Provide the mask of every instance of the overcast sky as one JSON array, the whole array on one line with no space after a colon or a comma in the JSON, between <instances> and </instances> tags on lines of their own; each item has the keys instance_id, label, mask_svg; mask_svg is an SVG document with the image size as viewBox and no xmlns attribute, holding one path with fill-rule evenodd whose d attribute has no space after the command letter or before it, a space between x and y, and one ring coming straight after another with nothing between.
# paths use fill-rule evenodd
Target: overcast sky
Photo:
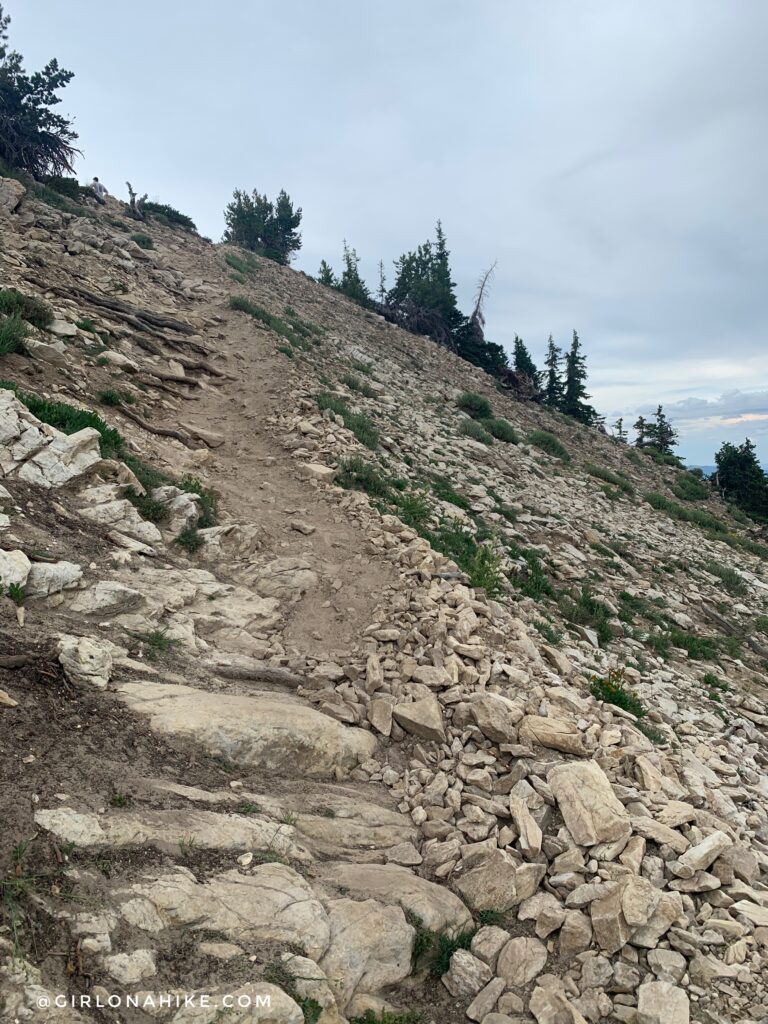
<instances>
[{"instance_id":1,"label":"overcast sky","mask_svg":"<svg viewBox=\"0 0 768 1024\"><path fill-rule=\"evenodd\" d=\"M438 217L445 226L461 303L469 308L478 273L496 259L499 264L487 308L487 337L508 346L518 332L540 360L550 331L565 346L576 327L586 348L594 403L612 419L622 413L629 422L661 401L682 433L681 452L693 463L709 463L721 441L754 437L763 462L768 464L768 136L765 129L768 103L768 2L764 0L354 0L151 0L116 5L99 0L3 0L12 20L11 42L34 68L53 55L76 74L59 109L74 116L85 156L78 169L82 181L97 174L117 196L126 197L125 181L192 216L202 233L220 239L224 207L235 187L275 194L283 187L303 210L303 248L294 265L314 274L322 257L338 267L343 237L356 247L372 286L379 258L387 264L431 234Z\"/></svg>"}]
</instances>

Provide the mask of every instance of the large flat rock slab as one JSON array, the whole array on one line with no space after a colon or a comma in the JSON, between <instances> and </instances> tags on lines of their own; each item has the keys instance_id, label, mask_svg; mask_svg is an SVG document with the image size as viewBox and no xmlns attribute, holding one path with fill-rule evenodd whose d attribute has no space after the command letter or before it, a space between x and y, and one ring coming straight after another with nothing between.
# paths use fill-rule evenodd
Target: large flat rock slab
<instances>
[{"instance_id":1,"label":"large flat rock slab","mask_svg":"<svg viewBox=\"0 0 768 1024\"><path fill-rule=\"evenodd\" d=\"M290 867L276 862L258 866L246 875L234 869L216 876L204 883L198 882L191 872L181 867L145 878L133 885L127 895L127 903L141 896L153 905L164 927L183 927L221 933L234 942L258 943L272 941L294 944L315 961L327 951L330 939L330 925L327 913L305 879Z\"/></svg>"},{"instance_id":2,"label":"large flat rock slab","mask_svg":"<svg viewBox=\"0 0 768 1024\"><path fill-rule=\"evenodd\" d=\"M434 883L415 874L407 868L389 864L352 864L340 862L331 862L322 865L319 870L319 877L328 883L355 896L371 897L385 904L399 906L417 916L430 931L456 933L470 929L473 925L470 912L460 899L449 888Z\"/></svg>"},{"instance_id":3,"label":"large flat rock slab","mask_svg":"<svg viewBox=\"0 0 768 1024\"><path fill-rule=\"evenodd\" d=\"M230 761L288 775L329 776L337 769L347 773L360 762L373 756L377 745L374 735L361 729L347 727L293 698L269 695L255 697L227 695L180 685L140 682L123 684L117 687L118 694L132 710L149 716L151 728L157 732L196 741L213 755L224 757Z\"/></svg>"},{"instance_id":4,"label":"large flat rock slab","mask_svg":"<svg viewBox=\"0 0 768 1024\"><path fill-rule=\"evenodd\" d=\"M178 853L185 842L202 849L223 849L238 853L266 851L288 859L308 863L312 860L311 853L295 842L295 828L291 825L257 816L218 813L199 809L165 810L142 809L134 811L113 812L105 815L78 812L66 806L35 812L35 822L53 833L64 842L71 842L80 847L119 847L152 845L164 851Z\"/></svg>"}]
</instances>

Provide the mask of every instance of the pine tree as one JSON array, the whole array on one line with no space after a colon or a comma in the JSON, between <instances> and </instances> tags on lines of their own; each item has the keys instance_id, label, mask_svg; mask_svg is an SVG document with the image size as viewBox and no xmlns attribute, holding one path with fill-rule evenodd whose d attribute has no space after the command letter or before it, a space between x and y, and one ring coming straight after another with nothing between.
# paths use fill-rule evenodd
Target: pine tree
<instances>
[{"instance_id":1,"label":"pine tree","mask_svg":"<svg viewBox=\"0 0 768 1024\"><path fill-rule=\"evenodd\" d=\"M628 436L627 432L624 428L624 422L623 417L619 417L615 423L610 427L614 431L614 435L619 442L625 444L627 443Z\"/></svg>"},{"instance_id":2,"label":"pine tree","mask_svg":"<svg viewBox=\"0 0 768 1024\"><path fill-rule=\"evenodd\" d=\"M73 72L60 68L56 59L50 60L42 70L30 75L24 72L22 55L8 48L8 28L10 20L0 3L0 159L12 168L23 170L37 178L43 178L47 175L58 176L73 172L74 158L81 153L73 145L78 136L73 130L71 121L50 109L62 101L57 93L67 85L74 76Z\"/></svg>"},{"instance_id":3,"label":"pine tree","mask_svg":"<svg viewBox=\"0 0 768 1024\"><path fill-rule=\"evenodd\" d=\"M442 344L455 344L454 334L466 321L459 310L455 292L455 283L451 279L449 253L441 224L438 220L435 243L429 240L418 246L416 250L402 255L395 263L395 282L386 297L386 305L399 316L399 320L406 328L428 334Z\"/></svg>"},{"instance_id":4,"label":"pine tree","mask_svg":"<svg viewBox=\"0 0 768 1024\"><path fill-rule=\"evenodd\" d=\"M563 398L563 383L561 377L561 366L562 350L554 342L551 333L548 340L547 354L545 359L546 373L544 392L544 403L554 408L560 408Z\"/></svg>"},{"instance_id":5,"label":"pine tree","mask_svg":"<svg viewBox=\"0 0 768 1024\"><path fill-rule=\"evenodd\" d=\"M377 292L377 299L380 304L384 304L386 297L386 280L383 260L380 260L378 266L379 282Z\"/></svg>"},{"instance_id":6,"label":"pine tree","mask_svg":"<svg viewBox=\"0 0 768 1024\"><path fill-rule=\"evenodd\" d=\"M515 334L513 354L513 363L515 372L526 376L537 389L540 385L540 380L541 376L533 361L529 351L523 340Z\"/></svg>"},{"instance_id":7,"label":"pine tree","mask_svg":"<svg viewBox=\"0 0 768 1024\"><path fill-rule=\"evenodd\" d=\"M560 407L561 411L583 423L589 425L594 423L597 417L596 411L588 402L589 396L586 391L586 359L581 350L581 344L577 333L574 329L572 344L565 358L565 384L563 398Z\"/></svg>"},{"instance_id":8,"label":"pine tree","mask_svg":"<svg viewBox=\"0 0 768 1024\"><path fill-rule=\"evenodd\" d=\"M652 426L651 432L652 440L652 446L665 455L673 454L672 449L677 445L678 439L678 434L669 421L664 413L661 405L659 405L655 414L655 422Z\"/></svg>"},{"instance_id":9,"label":"pine tree","mask_svg":"<svg viewBox=\"0 0 768 1024\"><path fill-rule=\"evenodd\" d=\"M648 447L649 443L649 430L650 426L643 416L640 414L632 429L636 432L635 447L640 448Z\"/></svg>"},{"instance_id":10,"label":"pine tree","mask_svg":"<svg viewBox=\"0 0 768 1024\"><path fill-rule=\"evenodd\" d=\"M282 265L288 265L292 254L301 248L301 235L297 232L302 216L301 208L294 210L291 200L284 190L280 192L275 204L254 190L251 194L235 189L232 200L224 211L226 227L223 241L260 254Z\"/></svg>"},{"instance_id":11,"label":"pine tree","mask_svg":"<svg viewBox=\"0 0 768 1024\"><path fill-rule=\"evenodd\" d=\"M725 498L732 501L750 515L761 520L768 520L768 477L759 464L754 444L748 437L742 445L737 446L725 441L715 456L717 469L711 478Z\"/></svg>"},{"instance_id":12,"label":"pine tree","mask_svg":"<svg viewBox=\"0 0 768 1024\"><path fill-rule=\"evenodd\" d=\"M344 239L343 248L343 261L344 267L337 286L338 290L361 306L369 306L371 301L370 291L361 276L359 270L359 264L360 260L354 248L348 246Z\"/></svg>"},{"instance_id":13,"label":"pine tree","mask_svg":"<svg viewBox=\"0 0 768 1024\"><path fill-rule=\"evenodd\" d=\"M327 287L337 287L338 282L330 265L324 260L322 260L318 272L317 281Z\"/></svg>"}]
</instances>

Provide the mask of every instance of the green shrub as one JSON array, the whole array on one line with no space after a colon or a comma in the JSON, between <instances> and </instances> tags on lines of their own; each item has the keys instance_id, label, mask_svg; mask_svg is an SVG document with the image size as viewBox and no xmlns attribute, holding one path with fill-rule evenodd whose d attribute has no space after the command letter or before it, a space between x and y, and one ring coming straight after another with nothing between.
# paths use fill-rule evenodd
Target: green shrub
<instances>
[{"instance_id":1,"label":"green shrub","mask_svg":"<svg viewBox=\"0 0 768 1024\"><path fill-rule=\"evenodd\" d=\"M634 488L631 482L627 478L604 467L598 466L591 463L586 463L585 468L588 474L604 481L614 486L624 493L630 495L634 493Z\"/></svg>"},{"instance_id":2,"label":"green shrub","mask_svg":"<svg viewBox=\"0 0 768 1024\"><path fill-rule=\"evenodd\" d=\"M340 470L337 474L335 482L342 488L363 491L371 496L383 498L391 496L391 489L388 483L375 466L359 456L352 456L341 463Z\"/></svg>"},{"instance_id":3,"label":"green shrub","mask_svg":"<svg viewBox=\"0 0 768 1024\"><path fill-rule=\"evenodd\" d=\"M754 620L754 629L764 635L768 635L768 616L764 615L758 615Z\"/></svg>"},{"instance_id":4,"label":"green shrub","mask_svg":"<svg viewBox=\"0 0 768 1024\"><path fill-rule=\"evenodd\" d=\"M549 623L539 620L532 622L535 628L548 642L552 646L556 647L560 645L562 641L562 635Z\"/></svg>"},{"instance_id":5,"label":"green shrub","mask_svg":"<svg viewBox=\"0 0 768 1024\"><path fill-rule=\"evenodd\" d=\"M470 509L470 505L469 501L456 491L450 481L444 476L433 474L430 478L430 482L431 488L434 494L438 499L454 505L459 508L466 511Z\"/></svg>"},{"instance_id":6,"label":"green shrub","mask_svg":"<svg viewBox=\"0 0 768 1024\"><path fill-rule=\"evenodd\" d=\"M565 463L569 463L571 461L569 453L556 436L547 431L541 430L534 430L528 434L527 440L529 444L537 447L551 456L560 460Z\"/></svg>"},{"instance_id":7,"label":"green shrub","mask_svg":"<svg viewBox=\"0 0 768 1024\"><path fill-rule=\"evenodd\" d=\"M641 467L643 466L643 462L642 458L637 451L633 449L625 450L625 457L636 466Z\"/></svg>"},{"instance_id":8,"label":"green shrub","mask_svg":"<svg viewBox=\"0 0 768 1024\"><path fill-rule=\"evenodd\" d=\"M734 570L719 563L709 560L704 565L704 569L721 580L726 590L731 594L737 596L741 596L748 593L748 588L739 574Z\"/></svg>"},{"instance_id":9,"label":"green shrub","mask_svg":"<svg viewBox=\"0 0 768 1024\"><path fill-rule=\"evenodd\" d=\"M505 443L518 444L519 438L513 426L505 418L492 418L483 418L480 422L481 426L493 437Z\"/></svg>"},{"instance_id":10,"label":"green shrub","mask_svg":"<svg viewBox=\"0 0 768 1024\"><path fill-rule=\"evenodd\" d=\"M489 596L496 594L501 588L503 577L500 557L490 545L480 543L470 531L456 519L449 522L444 521L434 530L423 530L422 534L436 550L450 558L466 573L473 587L484 589Z\"/></svg>"},{"instance_id":11,"label":"green shrub","mask_svg":"<svg viewBox=\"0 0 768 1024\"><path fill-rule=\"evenodd\" d=\"M449 970L451 958L456 951L469 949L475 933L474 929L451 936L443 933L437 936L435 954L430 966L430 973L435 977L440 978Z\"/></svg>"},{"instance_id":12,"label":"green shrub","mask_svg":"<svg viewBox=\"0 0 768 1024\"><path fill-rule=\"evenodd\" d=\"M227 265L245 277L249 277L254 275L259 266L258 259L251 253L243 250L239 255L231 252L225 252L224 258Z\"/></svg>"},{"instance_id":13,"label":"green shrub","mask_svg":"<svg viewBox=\"0 0 768 1024\"><path fill-rule=\"evenodd\" d=\"M340 378L341 382L347 386L351 391L359 393L369 398L376 398L376 391L370 385L351 374L347 373Z\"/></svg>"},{"instance_id":14,"label":"green shrub","mask_svg":"<svg viewBox=\"0 0 768 1024\"><path fill-rule=\"evenodd\" d=\"M687 522L718 534L727 532L727 528L723 522L708 512L695 508L686 508L674 502L657 492L647 492L642 496L656 510L663 511L671 517L679 521Z\"/></svg>"},{"instance_id":15,"label":"green shrub","mask_svg":"<svg viewBox=\"0 0 768 1024\"><path fill-rule=\"evenodd\" d=\"M338 396L328 392L322 392L315 397L320 409L324 410L328 409L341 417L346 428L351 431L360 443L373 450L378 446L379 434L372 422L365 414L351 411L344 401Z\"/></svg>"},{"instance_id":16,"label":"green shrub","mask_svg":"<svg viewBox=\"0 0 768 1024\"><path fill-rule=\"evenodd\" d=\"M468 419L462 421L459 430L460 435L466 436L486 445L490 445L494 444L492 435L486 431L479 421Z\"/></svg>"},{"instance_id":17,"label":"green shrub","mask_svg":"<svg viewBox=\"0 0 768 1024\"><path fill-rule=\"evenodd\" d=\"M493 418L493 412L490 402L484 397L476 393L470 392L464 392L456 401L456 406L471 417L478 420Z\"/></svg>"},{"instance_id":18,"label":"green shrub","mask_svg":"<svg viewBox=\"0 0 768 1024\"><path fill-rule=\"evenodd\" d=\"M131 234L131 238L141 249L149 250L154 248L154 243L151 237L147 233L140 232Z\"/></svg>"},{"instance_id":19,"label":"green shrub","mask_svg":"<svg viewBox=\"0 0 768 1024\"><path fill-rule=\"evenodd\" d=\"M569 595L562 595L558 603L561 613L566 620L574 624L589 627L595 630L599 640L603 645L611 641L613 635L609 625L610 611L607 606L593 595L589 587L585 585L581 589L577 600L573 600Z\"/></svg>"},{"instance_id":20,"label":"green shrub","mask_svg":"<svg viewBox=\"0 0 768 1024\"><path fill-rule=\"evenodd\" d=\"M123 497L127 499L137 510L144 520L154 523L158 523L167 519L169 515L169 511L167 506L153 499L147 494L142 494L132 487L127 487L123 493Z\"/></svg>"},{"instance_id":21,"label":"green shrub","mask_svg":"<svg viewBox=\"0 0 768 1024\"><path fill-rule=\"evenodd\" d=\"M200 549L204 543L204 539L201 537L197 528L188 526L183 529L175 539L175 543L182 547L190 554L194 553Z\"/></svg>"},{"instance_id":22,"label":"green shrub","mask_svg":"<svg viewBox=\"0 0 768 1024\"><path fill-rule=\"evenodd\" d=\"M678 468L683 468L679 457L670 452L662 452L652 446L640 449L656 464L659 465L670 466Z\"/></svg>"},{"instance_id":23,"label":"green shrub","mask_svg":"<svg viewBox=\"0 0 768 1024\"><path fill-rule=\"evenodd\" d=\"M429 519L432 513L431 506L425 496L419 493L410 492L395 497L397 508L397 514L404 523L414 529L422 528Z\"/></svg>"},{"instance_id":24,"label":"green shrub","mask_svg":"<svg viewBox=\"0 0 768 1024\"><path fill-rule=\"evenodd\" d=\"M310 347L306 339L315 335L321 330L313 325L305 323L294 315L289 321L270 313L262 307L243 296L231 296L229 302L230 308L234 310L244 312L261 323L266 327L286 339L296 347L305 349Z\"/></svg>"},{"instance_id":25,"label":"green shrub","mask_svg":"<svg viewBox=\"0 0 768 1024\"><path fill-rule=\"evenodd\" d=\"M44 330L49 327L54 318L52 309L46 303L34 297L24 295L16 289L11 288L0 290L0 313L4 314L9 317L17 316L34 326Z\"/></svg>"},{"instance_id":26,"label":"green shrub","mask_svg":"<svg viewBox=\"0 0 768 1024\"><path fill-rule=\"evenodd\" d=\"M171 206L149 201L145 201L143 205L143 211L145 215L149 215L150 218L170 227L178 226L188 231L194 232L198 231L192 219L177 210Z\"/></svg>"},{"instance_id":27,"label":"green shrub","mask_svg":"<svg viewBox=\"0 0 768 1024\"><path fill-rule=\"evenodd\" d=\"M56 175L48 175L43 180L43 184L48 188L66 197L76 203L81 203L84 195L90 193L90 189L82 187L76 178Z\"/></svg>"},{"instance_id":28,"label":"green shrub","mask_svg":"<svg viewBox=\"0 0 768 1024\"><path fill-rule=\"evenodd\" d=\"M700 501L708 499L710 493L710 489L708 484L697 476L689 472L685 472L680 474L673 484L671 489L675 496L681 500L690 501Z\"/></svg>"},{"instance_id":29,"label":"green shrub","mask_svg":"<svg viewBox=\"0 0 768 1024\"><path fill-rule=\"evenodd\" d=\"M186 474L177 485L181 490L197 496L199 511L197 525L198 529L208 529L218 524L218 518L217 497L215 492L206 487L197 477Z\"/></svg>"},{"instance_id":30,"label":"green shrub","mask_svg":"<svg viewBox=\"0 0 768 1024\"><path fill-rule=\"evenodd\" d=\"M99 392L97 396L102 403L111 407L119 407L124 404L134 404L135 400L133 395L113 389L109 389L104 391Z\"/></svg>"},{"instance_id":31,"label":"green shrub","mask_svg":"<svg viewBox=\"0 0 768 1024\"><path fill-rule=\"evenodd\" d=\"M591 676L590 691L598 699L616 706L634 715L639 719L645 717L647 712L642 703L635 693L624 686L624 669L610 669L607 678L602 678L596 675Z\"/></svg>"},{"instance_id":32,"label":"green shrub","mask_svg":"<svg viewBox=\"0 0 768 1024\"><path fill-rule=\"evenodd\" d=\"M510 557L514 559L522 559L526 564L526 568L510 577L510 582L524 595L536 601L553 597L555 592L537 553L533 551L521 548L516 545L509 545L507 550Z\"/></svg>"},{"instance_id":33,"label":"green shrub","mask_svg":"<svg viewBox=\"0 0 768 1024\"><path fill-rule=\"evenodd\" d=\"M0 387L14 392L16 396L37 418L67 434L72 434L87 427L94 427L100 433L100 450L103 458L123 458L124 440L118 431L108 426L96 413L58 402L42 399L30 394L20 391L16 385L10 382L0 381Z\"/></svg>"},{"instance_id":34,"label":"green shrub","mask_svg":"<svg viewBox=\"0 0 768 1024\"><path fill-rule=\"evenodd\" d=\"M17 314L6 318L0 322L0 355L4 355L12 353L18 353L24 351L24 343L27 333L27 329L23 320Z\"/></svg>"},{"instance_id":35,"label":"green shrub","mask_svg":"<svg viewBox=\"0 0 768 1024\"><path fill-rule=\"evenodd\" d=\"M83 319L76 321L76 327L85 332L96 334L97 330L93 322L88 318L83 318Z\"/></svg>"}]
</instances>

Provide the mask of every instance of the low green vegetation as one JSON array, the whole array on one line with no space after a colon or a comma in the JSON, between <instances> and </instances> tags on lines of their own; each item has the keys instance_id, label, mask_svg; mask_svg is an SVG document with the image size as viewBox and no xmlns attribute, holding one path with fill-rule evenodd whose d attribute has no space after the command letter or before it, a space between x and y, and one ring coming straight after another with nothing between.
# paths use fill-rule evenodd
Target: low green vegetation
<instances>
[{"instance_id":1,"label":"low green vegetation","mask_svg":"<svg viewBox=\"0 0 768 1024\"><path fill-rule=\"evenodd\" d=\"M711 560L705 562L703 568L709 573L720 579L728 593L735 596L742 596L748 594L748 588L739 574L733 569Z\"/></svg>"},{"instance_id":2,"label":"low green vegetation","mask_svg":"<svg viewBox=\"0 0 768 1024\"><path fill-rule=\"evenodd\" d=\"M422 1024L423 1020L423 1016L418 1012L413 1010L399 1011L389 1011L383 1010L377 1013L369 1009L361 1016L350 1019L350 1024Z\"/></svg>"},{"instance_id":3,"label":"low green vegetation","mask_svg":"<svg viewBox=\"0 0 768 1024\"><path fill-rule=\"evenodd\" d=\"M167 506L151 498L148 493L143 494L132 487L128 487L123 492L123 497L129 501L137 510L143 519L156 524L167 520L169 515L169 511Z\"/></svg>"},{"instance_id":4,"label":"low green vegetation","mask_svg":"<svg viewBox=\"0 0 768 1024\"><path fill-rule=\"evenodd\" d=\"M175 539L175 543L185 549L189 554L193 554L199 550L204 544L204 540L196 527L186 526L178 535Z\"/></svg>"},{"instance_id":5,"label":"low green vegetation","mask_svg":"<svg viewBox=\"0 0 768 1024\"><path fill-rule=\"evenodd\" d=\"M130 237L139 247L145 250L149 250L154 249L154 242L150 235L143 232L132 233Z\"/></svg>"},{"instance_id":6,"label":"low green vegetation","mask_svg":"<svg viewBox=\"0 0 768 1024\"><path fill-rule=\"evenodd\" d=\"M631 482L627 478L620 474L612 471L605 467L595 465L591 463L586 463L585 468L588 474L614 486L625 494L630 495L634 494L634 488Z\"/></svg>"},{"instance_id":7,"label":"low green vegetation","mask_svg":"<svg viewBox=\"0 0 768 1024\"><path fill-rule=\"evenodd\" d=\"M671 487L672 492L678 499L686 501L699 501L708 500L710 493L710 487L701 477L689 472L684 472L679 474Z\"/></svg>"},{"instance_id":8,"label":"low green vegetation","mask_svg":"<svg viewBox=\"0 0 768 1024\"><path fill-rule=\"evenodd\" d=\"M512 424L504 418L490 417L479 421L483 429L494 438L505 443L518 444L519 438Z\"/></svg>"},{"instance_id":9,"label":"low green vegetation","mask_svg":"<svg viewBox=\"0 0 768 1024\"><path fill-rule=\"evenodd\" d=\"M528 443L538 448L547 454L565 463L569 463L571 461L569 453L556 436L547 431L541 430L534 430L528 434L527 439Z\"/></svg>"},{"instance_id":10,"label":"low green vegetation","mask_svg":"<svg viewBox=\"0 0 768 1024\"><path fill-rule=\"evenodd\" d=\"M329 410L342 418L345 427L352 432L359 442L372 451L378 447L379 439L379 434L369 417L362 413L351 410L342 398L329 392L322 392L315 397L320 410Z\"/></svg>"},{"instance_id":11,"label":"low green vegetation","mask_svg":"<svg viewBox=\"0 0 768 1024\"><path fill-rule=\"evenodd\" d=\"M59 402L42 399L20 390L16 384L0 380L0 387L14 392L18 400L28 408L30 412L43 422L55 427L64 433L71 434L88 427L96 429L100 435L100 450L103 458L122 458L125 446L123 438L117 430L108 426L96 413Z\"/></svg>"},{"instance_id":12,"label":"low green vegetation","mask_svg":"<svg viewBox=\"0 0 768 1024\"><path fill-rule=\"evenodd\" d=\"M376 398L376 391L366 382L361 380L353 374L347 373L340 378L341 382L347 386L352 391L361 394L365 397L372 398Z\"/></svg>"},{"instance_id":13,"label":"low green vegetation","mask_svg":"<svg viewBox=\"0 0 768 1024\"><path fill-rule=\"evenodd\" d=\"M24 342L27 335L27 328L25 323L19 315L12 315L0 321L0 355L5 355L13 353L19 353L24 351Z\"/></svg>"},{"instance_id":14,"label":"low green vegetation","mask_svg":"<svg viewBox=\"0 0 768 1024\"><path fill-rule=\"evenodd\" d=\"M607 606L593 595L589 587L584 585L575 599L567 594L562 594L558 601L558 606L561 613L568 622L590 628L594 630L600 642L605 646L612 638L612 632L609 623L611 613Z\"/></svg>"},{"instance_id":15,"label":"low green vegetation","mask_svg":"<svg viewBox=\"0 0 768 1024\"><path fill-rule=\"evenodd\" d=\"M282 961L273 961L264 967L264 981L277 986L293 999L302 1011L304 1019L304 1024L317 1024L323 1012L322 1006L313 998L307 998L299 995L296 985L296 979Z\"/></svg>"},{"instance_id":16,"label":"low green vegetation","mask_svg":"<svg viewBox=\"0 0 768 1024\"><path fill-rule=\"evenodd\" d=\"M316 342L323 331L315 325L302 321L294 311L286 313L285 317L276 316L244 296L231 296L229 304L231 309L245 313L273 332L284 338L295 348L307 350L310 346L310 342Z\"/></svg>"},{"instance_id":17,"label":"low green vegetation","mask_svg":"<svg viewBox=\"0 0 768 1024\"><path fill-rule=\"evenodd\" d=\"M0 289L0 313L8 317L16 316L35 327L44 330L48 328L54 318L52 309L43 301L31 296L26 296L14 288Z\"/></svg>"},{"instance_id":18,"label":"low green vegetation","mask_svg":"<svg viewBox=\"0 0 768 1024\"><path fill-rule=\"evenodd\" d=\"M624 681L625 669L611 669L605 678L595 675L591 676L590 691L597 699L621 708L640 719L646 716L647 712L643 704L634 692L626 687Z\"/></svg>"},{"instance_id":19,"label":"low green vegetation","mask_svg":"<svg viewBox=\"0 0 768 1024\"><path fill-rule=\"evenodd\" d=\"M237 253L227 251L224 255L224 260L229 267L234 270L244 278L254 276L259 267L259 263L257 259L252 253L242 250Z\"/></svg>"},{"instance_id":20,"label":"low green vegetation","mask_svg":"<svg viewBox=\"0 0 768 1024\"><path fill-rule=\"evenodd\" d=\"M351 456L342 462L335 482L340 486L346 489L363 491L373 497L384 498L389 497L391 493L391 486L374 464L358 456Z\"/></svg>"},{"instance_id":21,"label":"low green vegetation","mask_svg":"<svg viewBox=\"0 0 768 1024\"><path fill-rule=\"evenodd\" d=\"M664 512L671 517L679 521L687 522L717 534L726 533L728 528L722 521L710 513L696 508L687 508L678 504L657 492L646 492L642 497L655 509Z\"/></svg>"},{"instance_id":22,"label":"low green vegetation","mask_svg":"<svg viewBox=\"0 0 768 1024\"><path fill-rule=\"evenodd\" d=\"M536 620L533 624L537 631L547 640L550 645L555 647L560 646L562 639L562 635L549 623L542 620Z\"/></svg>"},{"instance_id":23,"label":"low green vegetation","mask_svg":"<svg viewBox=\"0 0 768 1024\"><path fill-rule=\"evenodd\" d=\"M102 404L112 407L119 407L125 404L131 405L135 403L135 398L132 394L113 389L108 389L98 393L97 397Z\"/></svg>"},{"instance_id":24,"label":"low green vegetation","mask_svg":"<svg viewBox=\"0 0 768 1024\"><path fill-rule=\"evenodd\" d=\"M485 397L473 392L465 392L455 401L458 408L474 419L480 420L493 418L493 411L490 403Z\"/></svg>"},{"instance_id":25,"label":"low green vegetation","mask_svg":"<svg viewBox=\"0 0 768 1024\"><path fill-rule=\"evenodd\" d=\"M173 207L167 204L148 201L144 201L142 208L144 214L148 216L150 220L154 220L168 227L180 227L185 230L192 232L197 232L196 226L190 217L181 213Z\"/></svg>"},{"instance_id":26,"label":"low green vegetation","mask_svg":"<svg viewBox=\"0 0 768 1024\"><path fill-rule=\"evenodd\" d=\"M483 444L490 446L495 442L491 434L487 432L483 425L479 422L471 419L462 420L459 430L460 435L468 437Z\"/></svg>"}]
</instances>

